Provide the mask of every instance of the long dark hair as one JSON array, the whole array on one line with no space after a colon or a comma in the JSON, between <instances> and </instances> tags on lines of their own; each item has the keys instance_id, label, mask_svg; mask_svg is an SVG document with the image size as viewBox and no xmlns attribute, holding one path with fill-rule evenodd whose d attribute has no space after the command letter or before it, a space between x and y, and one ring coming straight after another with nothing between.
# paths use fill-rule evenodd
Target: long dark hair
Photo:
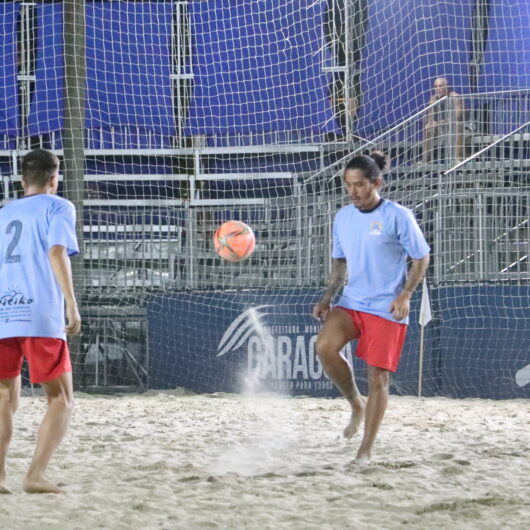
<instances>
[{"instance_id":1,"label":"long dark hair","mask_svg":"<svg viewBox=\"0 0 530 530\"><path fill-rule=\"evenodd\" d=\"M374 151L367 155L360 155L353 158L346 164L344 171L357 169L363 171L366 178L373 182L375 182L378 177L382 177L382 172L388 168L390 164L387 155L380 151Z\"/></svg>"}]
</instances>

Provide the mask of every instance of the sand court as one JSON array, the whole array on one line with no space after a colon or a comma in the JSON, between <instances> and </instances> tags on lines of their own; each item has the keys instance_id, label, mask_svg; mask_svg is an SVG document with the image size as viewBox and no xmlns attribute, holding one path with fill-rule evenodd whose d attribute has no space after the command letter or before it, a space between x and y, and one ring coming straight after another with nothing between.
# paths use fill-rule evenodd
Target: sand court
<instances>
[{"instance_id":1,"label":"sand court","mask_svg":"<svg viewBox=\"0 0 530 530\"><path fill-rule=\"evenodd\" d=\"M45 407L44 398L23 397L16 417L15 432L8 462L8 486L14 494L0 496L0 526L5 529L147 529L151 528L302 529L460 528L507 529L526 528L530 517L530 473L528 400L489 401L436 398L391 397L370 465L359 467L353 461L360 437L346 440L340 435L350 416L345 402L340 399L291 398L272 396L188 395L178 390L113 397L77 394L77 407L70 431L49 468L49 480L60 482L64 495L26 495L20 485L34 447L37 426Z\"/></svg>"}]
</instances>

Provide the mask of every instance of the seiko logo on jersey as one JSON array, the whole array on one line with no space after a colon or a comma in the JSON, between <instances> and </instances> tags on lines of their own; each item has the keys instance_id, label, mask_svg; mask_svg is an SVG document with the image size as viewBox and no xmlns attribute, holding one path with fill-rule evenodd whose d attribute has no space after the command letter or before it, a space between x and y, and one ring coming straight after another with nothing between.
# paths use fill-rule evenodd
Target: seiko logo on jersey
<instances>
[{"instance_id":1,"label":"seiko logo on jersey","mask_svg":"<svg viewBox=\"0 0 530 530\"><path fill-rule=\"evenodd\" d=\"M376 236L381 236L382 232L383 226L381 222L372 222L369 227L369 235Z\"/></svg>"},{"instance_id":2,"label":"seiko logo on jersey","mask_svg":"<svg viewBox=\"0 0 530 530\"><path fill-rule=\"evenodd\" d=\"M33 303L33 299L27 297L21 292L14 289L7 292L2 296L0 298L0 306L24 306L29 305Z\"/></svg>"}]
</instances>

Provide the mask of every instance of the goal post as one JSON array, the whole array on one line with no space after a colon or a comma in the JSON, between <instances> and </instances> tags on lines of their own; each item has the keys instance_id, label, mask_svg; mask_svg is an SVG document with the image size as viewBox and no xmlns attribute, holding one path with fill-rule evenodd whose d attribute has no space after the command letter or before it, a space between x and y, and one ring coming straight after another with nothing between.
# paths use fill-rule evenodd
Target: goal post
<instances>
[{"instance_id":1,"label":"goal post","mask_svg":"<svg viewBox=\"0 0 530 530\"><path fill-rule=\"evenodd\" d=\"M203 392L242 390L250 380L265 389L296 394L337 395L313 350L319 327L309 312L326 284L331 264L331 227L336 211L347 202L342 183L343 166L352 155L380 148L392 158L382 194L412 209L432 248L432 263L427 276L433 319L422 331L418 323L421 293L414 294L407 345L391 391L404 394L418 393L418 354L423 344L423 395L528 397L528 351L529 241L528 132L530 85L525 67L530 41L526 27L530 12L525 1L340 0L274 1L200 0L151 2L87 0L83 2L6 2L0 6L0 23L7 37L0 43L0 161L2 205L20 195L20 159L30 148L43 147L58 154L65 169L60 191L77 205L82 255L74 273L85 323L73 372L82 388L92 389L184 387ZM256 234L256 251L238 264L221 261L213 251L212 237L219 224L232 219L246 222ZM367 389L364 368L350 344L345 353L359 374L361 389Z\"/></svg>"}]
</instances>

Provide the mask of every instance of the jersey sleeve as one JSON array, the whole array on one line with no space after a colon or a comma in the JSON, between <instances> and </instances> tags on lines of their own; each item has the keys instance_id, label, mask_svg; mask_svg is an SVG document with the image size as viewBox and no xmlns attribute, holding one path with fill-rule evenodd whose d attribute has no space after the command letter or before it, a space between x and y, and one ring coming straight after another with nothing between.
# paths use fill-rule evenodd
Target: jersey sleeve
<instances>
[{"instance_id":1,"label":"jersey sleeve","mask_svg":"<svg viewBox=\"0 0 530 530\"><path fill-rule=\"evenodd\" d=\"M55 206L52 213L47 236L48 251L52 247L58 245L66 248L68 255L74 255L79 253L79 249L76 235L75 226L76 217L74 205L68 201L62 201Z\"/></svg>"},{"instance_id":2,"label":"jersey sleeve","mask_svg":"<svg viewBox=\"0 0 530 530\"><path fill-rule=\"evenodd\" d=\"M412 212L410 210L403 208L400 212L397 218L397 234L400 242L409 257L413 259L420 259L429 254L430 248L425 239Z\"/></svg>"},{"instance_id":3,"label":"jersey sleeve","mask_svg":"<svg viewBox=\"0 0 530 530\"><path fill-rule=\"evenodd\" d=\"M343 250L341 244L338 233L338 226L340 222L340 216L337 214L334 221L333 228L333 235L332 254L332 258L337 259L342 259L346 257Z\"/></svg>"}]
</instances>

